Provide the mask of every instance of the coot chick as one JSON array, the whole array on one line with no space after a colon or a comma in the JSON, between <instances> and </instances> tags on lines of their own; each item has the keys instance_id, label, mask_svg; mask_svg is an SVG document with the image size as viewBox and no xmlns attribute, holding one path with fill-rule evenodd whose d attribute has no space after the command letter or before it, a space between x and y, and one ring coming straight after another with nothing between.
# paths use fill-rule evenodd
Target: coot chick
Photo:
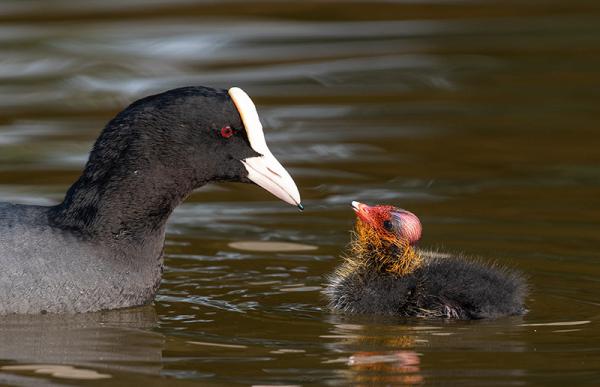
<instances>
[{"instance_id":1,"label":"coot chick","mask_svg":"<svg viewBox=\"0 0 600 387\"><path fill-rule=\"evenodd\" d=\"M166 221L172 212L193 190L210 182L221 181L255 183L287 202L301 207L298 189L290 176L268 149L256 109L248 95L239 88L220 90L204 87L184 87L144 98L133 103L109 122L96 141L81 177L70 187L62 203L51 207L0 203L0 314L85 312L141 305L152 301L161 279Z\"/></svg>"},{"instance_id":2,"label":"coot chick","mask_svg":"<svg viewBox=\"0 0 600 387\"><path fill-rule=\"evenodd\" d=\"M370 206L353 201L352 206L357 215L356 226L343 264L339 266L330 278L325 292L329 299L329 306L334 311L351 314L371 314L436 318L477 319L523 314L525 310L523 302L527 289L523 277L517 272L496 265L467 259L461 256L445 256L416 248L415 244L421 237L422 227L418 218L410 212L391 206Z\"/></svg>"}]
</instances>

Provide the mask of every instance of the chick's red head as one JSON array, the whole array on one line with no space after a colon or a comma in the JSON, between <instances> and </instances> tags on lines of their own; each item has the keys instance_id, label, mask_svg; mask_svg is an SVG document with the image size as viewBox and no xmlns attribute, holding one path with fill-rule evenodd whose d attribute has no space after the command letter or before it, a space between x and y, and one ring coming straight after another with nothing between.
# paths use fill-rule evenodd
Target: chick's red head
<instances>
[{"instance_id":1,"label":"chick's red head","mask_svg":"<svg viewBox=\"0 0 600 387\"><path fill-rule=\"evenodd\" d=\"M370 206L353 200L352 206L359 220L370 227L381 236L386 238L395 237L402 240L406 240L411 246L420 240L422 233L422 227L419 218L411 212L388 205L382 205Z\"/></svg>"}]
</instances>

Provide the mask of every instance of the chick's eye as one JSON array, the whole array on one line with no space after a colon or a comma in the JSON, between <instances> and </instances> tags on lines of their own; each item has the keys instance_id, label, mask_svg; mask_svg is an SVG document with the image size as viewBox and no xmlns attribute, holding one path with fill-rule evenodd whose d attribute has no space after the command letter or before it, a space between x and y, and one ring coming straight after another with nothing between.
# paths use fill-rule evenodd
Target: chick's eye
<instances>
[{"instance_id":1,"label":"chick's eye","mask_svg":"<svg viewBox=\"0 0 600 387\"><path fill-rule=\"evenodd\" d=\"M392 231L393 230L393 226L391 221L387 220L386 219L383 223L383 227L388 231Z\"/></svg>"},{"instance_id":2,"label":"chick's eye","mask_svg":"<svg viewBox=\"0 0 600 387\"><path fill-rule=\"evenodd\" d=\"M233 129L229 126L225 126L221 128L220 133L223 138L230 138L234 133Z\"/></svg>"}]
</instances>

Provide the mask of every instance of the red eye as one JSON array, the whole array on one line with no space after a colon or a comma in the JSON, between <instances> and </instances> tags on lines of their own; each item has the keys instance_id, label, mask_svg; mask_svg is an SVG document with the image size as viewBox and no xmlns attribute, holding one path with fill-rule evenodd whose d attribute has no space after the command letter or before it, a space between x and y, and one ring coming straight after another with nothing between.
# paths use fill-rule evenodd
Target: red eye
<instances>
[{"instance_id":1,"label":"red eye","mask_svg":"<svg viewBox=\"0 0 600 387\"><path fill-rule=\"evenodd\" d=\"M222 137L226 138L230 138L234 133L234 132L230 126L224 126L221 130L220 132Z\"/></svg>"}]
</instances>

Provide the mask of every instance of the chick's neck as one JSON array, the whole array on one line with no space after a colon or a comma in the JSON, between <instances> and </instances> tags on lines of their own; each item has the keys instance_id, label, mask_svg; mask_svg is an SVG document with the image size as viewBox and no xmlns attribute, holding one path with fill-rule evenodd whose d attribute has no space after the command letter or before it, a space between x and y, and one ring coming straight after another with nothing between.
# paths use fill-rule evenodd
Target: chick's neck
<instances>
[{"instance_id":1,"label":"chick's neck","mask_svg":"<svg viewBox=\"0 0 600 387\"><path fill-rule=\"evenodd\" d=\"M349 249L349 260L356 260L355 264L360 264L369 268L373 268L378 271L390 273L401 276L409 274L421 266L423 261L421 256L410 244L407 239L404 239L394 234L377 229L358 218Z\"/></svg>"}]
</instances>

